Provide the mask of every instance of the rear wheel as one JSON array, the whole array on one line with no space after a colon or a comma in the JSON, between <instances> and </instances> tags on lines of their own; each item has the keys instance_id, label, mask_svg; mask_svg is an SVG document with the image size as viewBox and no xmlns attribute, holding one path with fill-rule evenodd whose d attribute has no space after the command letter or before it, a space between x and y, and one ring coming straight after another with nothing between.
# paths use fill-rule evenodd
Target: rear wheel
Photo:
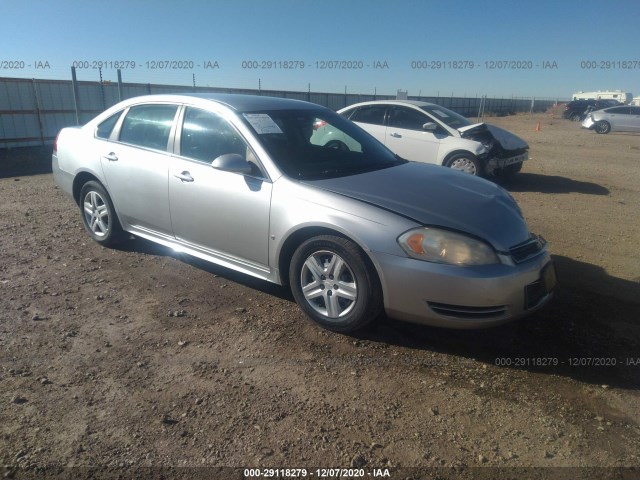
<instances>
[{"instance_id":1,"label":"rear wheel","mask_svg":"<svg viewBox=\"0 0 640 480\"><path fill-rule=\"evenodd\" d=\"M379 315L382 309L382 299L381 288L375 271L368 264L358 246L350 240L340 237L328 235L322 235L307 240L298 247L293 255L289 271L290 286L296 302L309 317L325 328L337 332L350 332L363 328Z\"/></svg>"},{"instance_id":2,"label":"rear wheel","mask_svg":"<svg viewBox=\"0 0 640 480\"><path fill-rule=\"evenodd\" d=\"M80 205L84 227L91 237L97 242L105 246L112 245L122 238L123 231L117 218L114 207L108 194L101 184L95 181L88 181L82 188L80 195Z\"/></svg>"},{"instance_id":3,"label":"rear wheel","mask_svg":"<svg viewBox=\"0 0 640 480\"><path fill-rule=\"evenodd\" d=\"M570 117L570 120L576 122L580 121L581 119L581 115L577 113L572 113Z\"/></svg>"},{"instance_id":4,"label":"rear wheel","mask_svg":"<svg viewBox=\"0 0 640 480\"><path fill-rule=\"evenodd\" d=\"M483 172L482 164L474 155L466 153L460 153L452 156L445 162L444 166L477 176L482 176Z\"/></svg>"},{"instance_id":5,"label":"rear wheel","mask_svg":"<svg viewBox=\"0 0 640 480\"><path fill-rule=\"evenodd\" d=\"M605 134L609 133L611 129L611 125L606 121L597 121L594 128L598 134Z\"/></svg>"}]
</instances>

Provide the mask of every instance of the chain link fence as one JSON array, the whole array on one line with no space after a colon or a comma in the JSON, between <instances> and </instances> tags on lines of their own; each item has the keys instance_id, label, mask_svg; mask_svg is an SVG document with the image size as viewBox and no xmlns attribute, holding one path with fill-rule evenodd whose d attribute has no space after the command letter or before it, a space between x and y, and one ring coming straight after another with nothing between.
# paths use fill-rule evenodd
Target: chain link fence
<instances>
[{"instance_id":1,"label":"chain link fence","mask_svg":"<svg viewBox=\"0 0 640 480\"><path fill-rule=\"evenodd\" d=\"M396 95L306 92L205 87L154 84L113 82L78 81L72 80L25 79L17 78L0 78L0 149L51 144L60 129L67 126L84 124L99 113L122 100L140 95L170 93L235 93L281 97L308 101L336 110L354 103L373 100L395 99ZM420 100L435 103L468 117L477 117L483 114L505 115L523 112L544 112L558 101L551 99L517 98L487 98L408 96L412 100Z\"/></svg>"}]
</instances>

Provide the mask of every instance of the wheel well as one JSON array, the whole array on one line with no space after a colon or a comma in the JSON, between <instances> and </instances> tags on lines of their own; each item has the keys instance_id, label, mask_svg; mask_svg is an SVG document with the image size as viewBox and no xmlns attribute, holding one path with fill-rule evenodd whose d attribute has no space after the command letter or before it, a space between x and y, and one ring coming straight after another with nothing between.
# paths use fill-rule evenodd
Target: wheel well
<instances>
[{"instance_id":1,"label":"wheel well","mask_svg":"<svg viewBox=\"0 0 640 480\"><path fill-rule=\"evenodd\" d=\"M367 265L375 276L378 282L380 282L379 276L377 270L369 257L359 244L347 236L340 232L326 227L305 227L292 234L285 242L280 252L278 262L278 266L280 274L280 279L283 285L288 285L289 281L289 268L293 254L298 246L310 238L321 235L331 235L344 238L353 242L360 250Z\"/></svg>"},{"instance_id":2,"label":"wheel well","mask_svg":"<svg viewBox=\"0 0 640 480\"><path fill-rule=\"evenodd\" d=\"M77 204L81 203L80 202L80 193L84 185L89 181L96 181L102 185L100 181L92 174L87 172L80 172L75 178L73 184L73 190L72 188L73 197Z\"/></svg>"},{"instance_id":3,"label":"wheel well","mask_svg":"<svg viewBox=\"0 0 640 480\"><path fill-rule=\"evenodd\" d=\"M442 163L443 166L446 166L449 161L452 157L456 155L463 154L470 156L477 159L478 157L471 152L467 150L456 150L451 152L444 158L444 159Z\"/></svg>"}]
</instances>

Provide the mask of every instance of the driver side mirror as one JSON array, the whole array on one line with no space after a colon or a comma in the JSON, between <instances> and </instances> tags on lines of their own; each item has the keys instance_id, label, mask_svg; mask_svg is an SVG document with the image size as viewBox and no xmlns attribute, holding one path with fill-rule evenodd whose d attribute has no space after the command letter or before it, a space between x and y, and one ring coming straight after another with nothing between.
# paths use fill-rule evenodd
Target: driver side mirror
<instances>
[{"instance_id":1,"label":"driver side mirror","mask_svg":"<svg viewBox=\"0 0 640 480\"><path fill-rule=\"evenodd\" d=\"M240 155L236 153L231 153L227 154L224 154L216 158L211 164L212 167L216 169L246 175L251 174L252 168L250 164Z\"/></svg>"},{"instance_id":2,"label":"driver side mirror","mask_svg":"<svg viewBox=\"0 0 640 480\"><path fill-rule=\"evenodd\" d=\"M435 132L436 131L438 127L436 123L432 122L427 122L422 126L423 130L431 132Z\"/></svg>"}]
</instances>

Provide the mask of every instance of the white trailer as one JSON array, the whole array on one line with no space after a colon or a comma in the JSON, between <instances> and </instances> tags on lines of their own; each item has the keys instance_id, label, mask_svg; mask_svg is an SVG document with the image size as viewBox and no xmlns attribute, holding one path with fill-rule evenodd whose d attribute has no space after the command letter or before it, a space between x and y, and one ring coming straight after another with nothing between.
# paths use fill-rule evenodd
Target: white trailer
<instances>
[{"instance_id":1,"label":"white trailer","mask_svg":"<svg viewBox=\"0 0 640 480\"><path fill-rule=\"evenodd\" d=\"M621 90L610 90L606 91L585 92L581 91L572 94L572 100L616 100L622 103L626 104L630 103L633 97L631 93L625 92Z\"/></svg>"}]
</instances>

